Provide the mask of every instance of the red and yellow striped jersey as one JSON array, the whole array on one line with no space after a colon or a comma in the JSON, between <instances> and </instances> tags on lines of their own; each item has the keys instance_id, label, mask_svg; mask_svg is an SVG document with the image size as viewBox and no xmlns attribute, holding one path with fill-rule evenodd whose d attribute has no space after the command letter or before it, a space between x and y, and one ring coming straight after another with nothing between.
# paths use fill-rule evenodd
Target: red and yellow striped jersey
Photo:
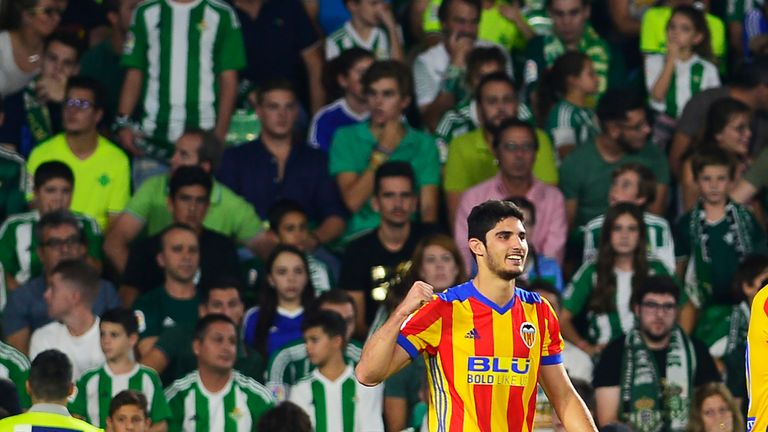
<instances>
[{"instance_id":1,"label":"red and yellow striped jersey","mask_svg":"<svg viewBox=\"0 0 768 432\"><path fill-rule=\"evenodd\" d=\"M430 394L428 422L430 432L475 431L492 432L501 431L532 432L537 396L537 385L540 365L560 364L563 344L556 315L548 302L537 294L516 288L514 297L507 305L500 307L478 292L471 280L435 296L433 300L412 314L401 327L398 343L413 358L421 353L425 356Z\"/></svg>"},{"instance_id":2,"label":"red and yellow striped jersey","mask_svg":"<svg viewBox=\"0 0 768 432\"><path fill-rule=\"evenodd\" d=\"M768 432L768 362L765 361L768 357L768 287L764 287L756 295L752 304L748 330L746 360L747 386L749 402L748 410L747 427L748 432L757 431Z\"/></svg>"}]
</instances>

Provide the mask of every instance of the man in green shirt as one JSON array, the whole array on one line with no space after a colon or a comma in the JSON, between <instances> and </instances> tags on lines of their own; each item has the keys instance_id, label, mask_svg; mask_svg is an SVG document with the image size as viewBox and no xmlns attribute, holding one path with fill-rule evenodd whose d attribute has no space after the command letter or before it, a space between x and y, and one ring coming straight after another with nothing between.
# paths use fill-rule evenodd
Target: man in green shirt
<instances>
[{"instance_id":1,"label":"man in green shirt","mask_svg":"<svg viewBox=\"0 0 768 432\"><path fill-rule=\"evenodd\" d=\"M665 204L669 178L669 170L666 157L659 149L647 141L650 129L646 118L644 100L637 95L628 90L609 90L601 99L597 107L597 114L602 131L595 141L578 147L566 157L560 167L560 188L566 200L566 211L570 230L582 226L595 217L604 213L608 206L608 196L613 170L627 162L636 162L649 167L656 177L656 193L654 202L648 204L647 211L661 215Z\"/></svg>"},{"instance_id":2,"label":"man in green shirt","mask_svg":"<svg viewBox=\"0 0 768 432\"><path fill-rule=\"evenodd\" d=\"M254 431L262 414L274 405L274 399L271 394L263 385L233 369L237 353L237 325L225 315L211 314L200 320L195 328L193 350L197 358L197 369L171 385L165 393L170 405L173 416L169 424L169 431L196 431L239 432Z\"/></svg>"},{"instance_id":3,"label":"man in green shirt","mask_svg":"<svg viewBox=\"0 0 768 432\"><path fill-rule=\"evenodd\" d=\"M155 235L173 222L168 205L169 181L174 172L181 166L198 166L208 173L212 173L216 169L221 156L222 143L211 133L198 129L187 129L176 142L174 152L170 162L170 173L149 177L135 193L124 210L115 221L105 239L104 246L105 253L120 274L125 270L131 244L145 228L149 236ZM265 245L262 222L250 204L218 181L214 181L209 206L202 224L207 228L213 230L233 239L257 253L262 254Z\"/></svg>"}]
</instances>

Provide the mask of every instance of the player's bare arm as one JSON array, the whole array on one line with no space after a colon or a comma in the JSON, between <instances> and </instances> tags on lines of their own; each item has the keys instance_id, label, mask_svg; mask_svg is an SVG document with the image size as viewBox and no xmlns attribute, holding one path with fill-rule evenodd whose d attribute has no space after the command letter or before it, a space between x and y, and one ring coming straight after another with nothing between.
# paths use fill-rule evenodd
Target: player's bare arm
<instances>
[{"instance_id":1,"label":"player's bare arm","mask_svg":"<svg viewBox=\"0 0 768 432\"><path fill-rule=\"evenodd\" d=\"M597 428L591 415L586 405L576 391L571 382L562 363L554 365L542 365L540 372L540 381L547 396L558 416L562 421L567 431L592 431L597 432Z\"/></svg>"}]
</instances>

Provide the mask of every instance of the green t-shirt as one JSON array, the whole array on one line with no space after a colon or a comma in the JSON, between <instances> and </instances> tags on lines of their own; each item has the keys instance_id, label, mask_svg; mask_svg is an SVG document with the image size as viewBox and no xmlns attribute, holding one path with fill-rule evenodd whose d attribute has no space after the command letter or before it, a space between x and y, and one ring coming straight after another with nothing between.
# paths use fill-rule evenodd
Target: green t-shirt
<instances>
[{"instance_id":1,"label":"green t-shirt","mask_svg":"<svg viewBox=\"0 0 768 432\"><path fill-rule=\"evenodd\" d=\"M0 229L0 261L6 273L13 275L20 285L31 279L42 274L43 270L41 261L36 251L37 245L35 231L40 215L38 211L32 211L12 216L7 219ZM101 231L95 219L84 214L74 213L84 233L88 247L88 256L98 261L102 260L102 244L103 240Z\"/></svg>"},{"instance_id":2,"label":"green t-shirt","mask_svg":"<svg viewBox=\"0 0 768 432\"><path fill-rule=\"evenodd\" d=\"M384 398L392 398L405 399L406 401L409 414L407 417L409 420L413 419L413 410L421 401L419 394L421 390L426 384L426 370L423 356L418 356L405 367L387 379L384 383Z\"/></svg>"},{"instance_id":3,"label":"green t-shirt","mask_svg":"<svg viewBox=\"0 0 768 432\"><path fill-rule=\"evenodd\" d=\"M257 424L262 414L274 405L274 399L267 389L256 381L233 370L230 382L220 391L214 394L204 388L197 371L195 371L176 381L164 391L172 412L172 418L169 422L168 430L172 432L181 431L202 431L235 432L257 431Z\"/></svg>"},{"instance_id":4,"label":"green t-shirt","mask_svg":"<svg viewBox=\"0 0 768 432\"><path fill-rule=\"evenodd\" d=\"M621 157L618 161L610 163L604 160L594 143L588 143L578 147L565 158L560 167L560 188L566 200L576 199L578 203L578 207L575 222L577 226L582 226L592 219L604 213L608 207L608 195L611 183L612 173L616 168L630 162L635 162L645 165L654 173L657 184L669 184L669 170L666 156L656 147L649 143L636 153L628 153Z\"/></svg>"},{"instance_id":5,"label":"green t-shirt","mask_svg":"<svg viewBox=\"0 0 768 432\"><path fill-rule=\"evenodd\" d=\"M180 325L193 327L198 319L199 298L196 296L190 299L183 300L172 298L162 286L140 296L134 303L134 309L139 325L139 333L141 338L159 336L164 329Z\"/></svg>"},{"instance_id":6,"label":"green t-shirt","mask_svg":"<svg viewBox=\"0 0 768 432\"><path fill-rule=\"evenodd\" d=\"M26 390L26 384L29 374L30 362L26 356L11 346L4 343L0 342L0 378L5 378L15 383L20 405L23 411L31 406L31 400Z\"/></svg>"},{"instance_id":7,"label":"green t-shirt","mask_svg":"<svg viewBox=\"0 0 768 432\"><path fill-rule=\"evenodd\" d=\"M614 276L616 280L615 311L597 313L590 310L589 305L593 290L597 282L597 265L594 260L583 264L575 274L565 290L563 298L563 307L576 317L585 316L587 324L585 339L592 344L605 344L617 338L634 327L634 315L630 308L632 288L631 282L633 273L614 270ZM668 269L660 262L655 260L648 260L649 275L669 275ZM685 304L682 300L680 304Z\"/></svg>"},{"instance_id":8,"label":"green t-shirt","mask_svg":"<svg viewBox=\"0 0 768 432\"><path fill-rule=\"evenodd\" d=\"M214 181L211 193L210 204L203 223L206 228L216 231L226 236L235 238L242 243L249 241L263 230L263 223L250 204L221 183ZM167 175L161 174L150 178L143 182L126 206L125 211L145 223L148 235L155 235L172 223L172 218L168 208L169 179Z\"/></svg>"},{"instance_id":9,"label":"green t-shirt","mask_svg":"<svg viewBox=\"0 0 768 432\"><path fill-rule=\"evenodd\" d=\"M196 3L185 3L157 0L151 0L140 4L135 11L122 58L122 67L138 69L144 73L144 82L142 98L143 114L141 125L143 132L149 136L145 149L148 156L164 160L170 159L174 149L173 144L185 127L194 126L212 130L216 123L218 96L218 74L230 70L240 70L246 66L244 43L236 13L227 3L214 0L203 0Z\"/></svg>"},{"instance_id":10,"label":"green t-shirt","mask_svg":"<svg viewBox=\"0 0 768 432\"><path fill-rule=\"evenodd\" d=\"M672 13L671 7L667 6L657 6L649 9L644 13L641 24L640 41L640 48L643 53L666 53L666 48L667 36L666 27ZM725 27L721 19L707 12L706 19L709 30L712 47L712 51L714 55L724 61L726 52L726 38Z\"/></svg>"},{"instance_id":11,"label":"green t-shirt","mask_svg":"<svg viewBox=\"0 0 768 432\"><path fill-rule=\"evenodd\" d=\"M547 120L546 129L556 150L565 145L571 145L580 146L586 143L591 143L599 133L598 121L593 110L589 108L577 106L565 100L561 100L554 105L550 111Z\"/></svg>"},{"instance_id":12,"label":"green t-shirt","mask_svg":"<svg viewBox=\"0 0 768 432\"><path fill-rule=\"evenodd\" d=\"M446 191L462 192L494 176L498 171L498 166L495 162L495 156L485 139L483 129L476 129L454 139L450 144L444 171L443 186ZM543 182L554 185L558 182L555 154L548 136L541 130L537 128L536 132L539 148L534 161L533 176Z\"/></svg>"},{"instance_id":13,"label":"green t-shirt","mask_svg":"<svg viewBox=\"0 0 768 432\"><path fill-rule=\"evenodd\" d=\"M368 167L371 154L378 144L369 128L369 121L359 124L342 128L335 133L330 150L329 160L330 174L334 176L344 172L362 174ZM438 186L440 179L440 164L438 152L434 139L431 135L416 130L405 124L406 134L389 158L390 161L406 161L412 164L416 179L415 191L419 191L422 187L431 185ZM373 229L379 225L380 221L379 214L373 210L369 201L349 219L346 233L347 237Z\"/></svg>"},{"instance_id":14,"label":"green t-shirt","mask_svg":"<svg viewBox=\"0 0 768 432\"><path fill-rule=\"evenodd\" d=\"M163 387L155 371L137 363L133 370L126 374L116 375L105 365L85 372L77 382L77 391L74 401L69 404L70 412L81 417L89 423L102 427L106 427L106 420L109 414L109 406L112 399L116 394L124 390L133 390L143 393L147 399L149 411L149 417L154 424L168 419L172 416L163 392Z\"/></svg>"}]
</instances>

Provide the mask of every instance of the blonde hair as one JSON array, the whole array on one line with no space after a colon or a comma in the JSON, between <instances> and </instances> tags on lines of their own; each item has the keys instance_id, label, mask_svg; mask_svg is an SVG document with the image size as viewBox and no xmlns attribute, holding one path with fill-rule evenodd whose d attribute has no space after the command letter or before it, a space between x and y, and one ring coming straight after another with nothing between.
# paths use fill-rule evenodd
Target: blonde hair
<instances>
[{"instance_id":1,"label":"blonde hair","mask_svg":"<svg viewBox=\"0 0 768 432\"><path fill-rule=\"evenodd\" d=\"M703 420L702 406L704 401L711 396L719 396L724 400L732 415L733 426L732 431L741 431L745 430L744 420L737 402L727 387L723 383L715 382L702 385L696 389L690 413L688 432L705 432Z\"/></svg>"}]
</instances>

